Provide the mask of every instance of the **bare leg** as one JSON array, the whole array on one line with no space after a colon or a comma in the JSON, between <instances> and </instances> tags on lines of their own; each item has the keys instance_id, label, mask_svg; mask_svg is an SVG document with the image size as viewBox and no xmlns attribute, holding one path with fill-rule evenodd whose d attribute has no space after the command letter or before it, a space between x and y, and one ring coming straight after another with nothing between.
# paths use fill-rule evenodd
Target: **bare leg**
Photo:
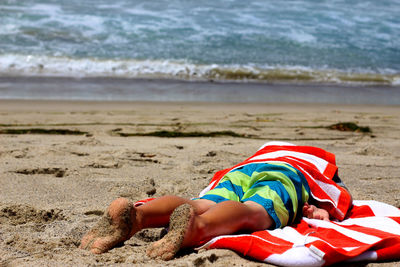
<instances>
[{"instance_id":1,"label":"bare leg","mask_svg":"<svg viewBox=\"0 0 400 267\"><path fill-rule=\"evenodd\" d=\"M216 203L208 200L189 200L184 198L173 196L164 196L149 202L146 204L135 208L132 202L124 198L118 198L112 202L99 222L84 236L81 242L80 248L89 250L94 253L99 254L107 251L116 245L130 238L137 232L145 228L154 227L161 227L168 224L171 214L175 208L185 203L189 203L194 206L197 213L202 213Z\"/></svg>"},{"instance_id":2,"label":"bare leg","mask_svg":"<svg viewBox=\"0 0 400 267\"><path fill-rule=\"evenodd\" d=\"M233 201L224 201L213 206L203 213L197 215L190 205L185 204L177 208L171 216L170 227L170 231L165 237L158 241L153 243L149 248L147 252L148 256L155 258L159 258L166 260L172 259L179 249L187 247L192 247L198 245L200 241L207 241L216 236L226 234L231 234L241 230L257 231L269 228L273 224L273 220L262 206L254 202L249 201L244 203Z\"/></svg>"},{"instance_id":3,"label":"bare leg","mask_svg":"<svg viewBox=\"0 0 400 267\"><path fill-rule=\"evenodd\" d=\"M164 196L156 199L136 208L137 212L139 213L139 217L141 221L142 229L147 228L158 227L162 227L168 225L170 218L172 212L179 206L185 203L187 203L193 206L197 214L201 214L217 203L209 200L202 199L198 200L191 200L176 196L170 195L168 196Z\"/></svg>"},{"instance_id":4,"label":"bare leg","mask_svg":"<svg viewBox=\"0 0 400 267\"><path fill-rule=\"evenodd\" d=\"M317 208L316 206L312 205L311 205L306 202L304 206L303 207L303 216L304 216L311 219L317 219L322 220L329 221L329 214L325 209Z\"/></svg>"}]
</instances>

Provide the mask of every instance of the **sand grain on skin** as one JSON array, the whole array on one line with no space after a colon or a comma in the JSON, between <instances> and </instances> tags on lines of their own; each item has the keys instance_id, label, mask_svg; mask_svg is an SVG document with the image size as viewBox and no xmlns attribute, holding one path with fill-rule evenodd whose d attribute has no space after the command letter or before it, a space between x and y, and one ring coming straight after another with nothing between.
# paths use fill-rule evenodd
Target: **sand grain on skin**
<instances>
[{"instance_id":1,"label":"sand grain on skin","mask_svg":"<svg viewBox=\"0 0 400 267\"><path fill-rule=\"evenodd\" d=\"M189 229L193 219L194 214L193 207L188 204L183 204L175 209L173 213L171 214L170 219L169 231L162 239L158 241L153 243L149 248L147 252L148 256L152 258L158 258L164 260L171 260L179 250L184 240L185 235Z\"/></svg>"}]
</instances>

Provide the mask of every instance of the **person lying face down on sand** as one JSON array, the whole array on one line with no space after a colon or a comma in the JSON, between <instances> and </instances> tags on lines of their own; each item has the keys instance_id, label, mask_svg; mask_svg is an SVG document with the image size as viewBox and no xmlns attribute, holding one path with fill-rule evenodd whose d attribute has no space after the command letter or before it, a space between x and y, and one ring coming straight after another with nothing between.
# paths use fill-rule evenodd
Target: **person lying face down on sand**
<instances>
[{"instance_id":1,"label":"person lying face down on sand","mask_svg":"<svg viewBox=\"0 0 400 267\"><path fill-rule=\"evenodd\" d=\"M188 199L172 195L164 196L148 202L144 205L135 207L133 202L124 198L118 198L111 203L102 219L83 237L80 248L89 250L96 254L104 253L120 243L130 238L137 232L145 228L162 227L169 226L169 232L161 239L151 244L146 252L149 257L170 261L180 249L185 248L195 247L217 236L236 233L240 231L247 231L251 232L268 229L280 228L297 222L302 215L309 218L324 220L330 220L328 211L311 204L313 200L310 194L310 189L303 175L289 164L271 161L243 166L225 174L216 187L207 192L201 197L193 199ZM332 180L348 191L336 173Z\"/></svg>"}]
</instances>

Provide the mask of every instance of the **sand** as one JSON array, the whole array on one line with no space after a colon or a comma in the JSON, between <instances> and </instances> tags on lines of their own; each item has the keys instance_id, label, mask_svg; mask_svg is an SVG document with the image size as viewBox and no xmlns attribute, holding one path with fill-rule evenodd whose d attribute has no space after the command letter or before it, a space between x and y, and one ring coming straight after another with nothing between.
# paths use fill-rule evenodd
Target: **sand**
<instances>
[{"instance_id":1,"label":"sand","mask_svg":"<svg viewBox=\"0 0 400 267\"><path fill-rule=\"evenodd\" d=\"M77 248L82 237L99 219L110 202L114 199L121 196L134 200L171 194L187 197L196 196L207 184L215 171L232 166L251 155L266 141L283 140L297 144L318 146L336 154L340 175L356 199L374 199L400 207L400 108L396 106L351 106L304 104L282 104L228 103L222 104L155 102L98 102L28 101L0 100L0 170L0 266L85 266L89 265L170 266L267 266L227 250L189 251L180 252L175 259L165 262L148 258L145 253L149 243L160 238L161 229L142 230L123 245L99 256ZM333 130L326 127L339 122L354 122L359 126L370 127L372 133ZM205 136L172 138L136 135L159 131L170 131L166 133L192 133ZM392 266L393 263L372 263L367 266Z\"/></svg>"}]
</instances>

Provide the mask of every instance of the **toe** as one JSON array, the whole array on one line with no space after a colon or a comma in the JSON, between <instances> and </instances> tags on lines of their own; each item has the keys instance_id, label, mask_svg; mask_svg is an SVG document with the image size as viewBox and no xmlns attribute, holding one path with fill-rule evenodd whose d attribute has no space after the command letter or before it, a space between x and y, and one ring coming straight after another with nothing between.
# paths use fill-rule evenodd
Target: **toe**
<instances>
[{"instance_id":1,"label":"toe","mask_svg":"<svg viewBox=\"0 0 400 267\"><path fill-rule=\"evenodd\" d=\"M109 250L115 246L118 242L119 241L117 237L116 239L116 236L106 236L108 237L99 238L95 240L91 246L91 251L96 254L100 254L105 252Z\"/></svg>"},{"instance_id":2,"label":"toe","mask_svg":"<svg viewBox=\"0 0 400 267\"><path fill-rule=\"evenodd\" d=\"M152 243L148 248L146 252L147 256L149 256L151 258L155 258L157 257L157 253L159 246L159 241Z\"/></svg>"},{"instance_id":3,"label":"toe","mask_svg":"<svg viewBox=\"0 0 400 267\"><path fill-rule=\"evenodd\" d=\"M153 255L153 246L151 245L147 248L146 253L146 255L151 258L155 257Z\"/></svg>"},{"instance_id":4,"label":"toe","mask_svg":"<svg viewBox=\"0 0 400 267\"><path fill-rule=\"evenodd\" d=\"M98 248L92 248L90 251L94 254L100 254L104 252Z\"/></svg>"},{"instance_id":5,"label":"toe","mask_svg":"<svg viewBox=\"0 0 400 267\"><path fill-rule=\"evenodd\" d=\"M163 253L163 255L161 257L162 260L167 261L172 259L175 255L175 253L167 252L165 253Z\"/></svg>"},{"instance_id":6,"label":"toe","mask_svg":"<svg viewBox=\"0 0 400 267\"><path fill-rule=\"evenodd\" d=\"M79 247L81 249L87 249L89 244L90 244L94 237L93 234L89 233L83 237L81 241L81 243Z\"/></svg>"}]
</instances>

